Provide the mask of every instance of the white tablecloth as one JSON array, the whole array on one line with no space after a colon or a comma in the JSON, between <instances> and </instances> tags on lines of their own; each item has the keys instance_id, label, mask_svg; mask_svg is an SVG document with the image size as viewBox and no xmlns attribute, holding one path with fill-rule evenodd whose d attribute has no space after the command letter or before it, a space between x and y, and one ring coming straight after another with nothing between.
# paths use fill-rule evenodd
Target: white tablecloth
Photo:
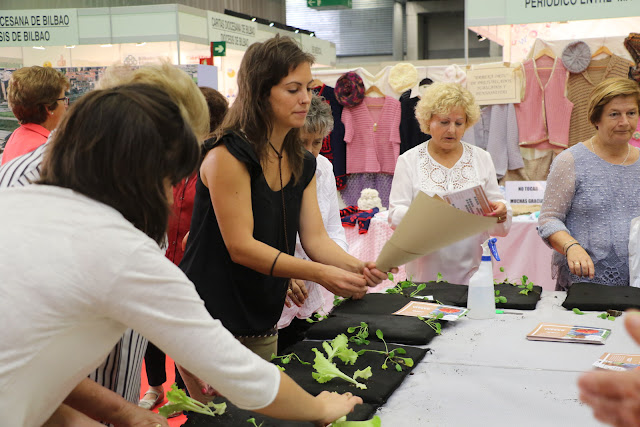
<instances>
[{"instance_id":1,"label":"white tablecloth","mask_svg":"<svg viewBox=\"0 0 640 427\"><path fill-rule=\"evenodd\" d=\"M594 312L579 316L561 307L566 293L545 291L536 311L525 311L523 316L503 314L489 320L475 320L464 318L450 325L428 345L432 350L378 412L384 426L404 427L423 426L553 426L566 425L587 427L603 425L593 418L590 408L579 402L576 381L581 372L590 370L593 362L605 352L639 353L640 348L627 334L621 317L614 321L599 319ZM561 343L529 341L525 337L541 321L609 328L613 331L605 345Z\"/></svg>"}]
</instances>

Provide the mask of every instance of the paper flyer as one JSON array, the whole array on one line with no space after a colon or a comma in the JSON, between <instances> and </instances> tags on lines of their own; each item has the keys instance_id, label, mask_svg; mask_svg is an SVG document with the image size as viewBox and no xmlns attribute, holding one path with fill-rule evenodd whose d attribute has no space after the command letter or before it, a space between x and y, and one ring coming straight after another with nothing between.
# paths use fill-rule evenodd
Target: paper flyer
<instances>
[{"instance_id":1,"label":"paper flyer","mask_svg":"<svg viewBox=\"0 0 640 427\"><path fill-rule=\"evenodd\" d=\"M442 320L453 321L457 320L468 312L468 309L462 307L458 307L425 302L411 301L401 309L391 314L398 315L431 318L436 316L441 313L443 314Z\"/></svg>"},{"instance_id":2,"label":"paper flyer","mask_svg":"<svg viewBox=\"0 0 640 427\"><path fill-rule=\"evenodd\" d=\"M388 271L393 267L401 266L415 259L440 249L456 242L491 229L497 222L497 217L487 217L471 214L451 206L445 202L428 196L420 191L413 201L404 217L389 240L382 249L376 261L377 268L382 271Z\"/></svg>"},{"instance_id":3,"label":"paper flyer","mask_svg":"<svg viewBox=\"0 0 640 427\"><path fill-rule=\"evenodd\" d=\"M611 329L582 326L543 323L538 325L531 333L527 335L527 339L532 340L566 342L597 344L603 344L611 333Z\"/></svg>"},{"instance_id":4,"label":"paper flyer","mask_svg":"<svg viewBox=\"0 0 640 427\"><path fill-rule=\"evenodd\" d=\"M594 366L603 369L619 371L626 371L640 368L640 355L638 354L605 353L592 365Z\"/></svg>"}]
</instances>

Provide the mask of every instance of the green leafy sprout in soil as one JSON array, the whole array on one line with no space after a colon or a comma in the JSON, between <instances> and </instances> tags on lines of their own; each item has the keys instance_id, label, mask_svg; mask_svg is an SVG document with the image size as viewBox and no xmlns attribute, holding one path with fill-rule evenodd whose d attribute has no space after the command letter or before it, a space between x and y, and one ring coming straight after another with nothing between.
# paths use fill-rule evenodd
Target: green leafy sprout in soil
<instances>
[{"instance_id":1,"label":"green leafy sprout in soil","mask_svg":"<svg viewBox=\"0 0 640 427\"><path fill-rule=\"evenodd\" d=\"M329 317L327 314L321 315L323 314L318 313L314 313L312 317L306 319L307 322L310 323L316 323L326 319ZM315 317L315 321L314 319Z\"/></svg>"},{"instance_id":2,"label":"green leafy sprout in soil","mask_svg":"<svg viewBox=\"0 0 640 427\"><path fill-rule=\"evenodd\" d=\"M575 314L580 315L584 315L585 313L581 311L577 308L573 308L572 310Z\"/></svg>"},{"instance_id":3,"label":"green leafy sprout in soil","mask_svg":"<svg viewBox=\"0 0 640 427\"><path fill-rule=\"evenodd\" d=\"M247 421L247 423L251 424L255 427L260 427L265 423L263 422L258 425L256 422L255 418L249 418Z\"/></svg>"},{"instance_id":4,"label":"green leafy sprout in soil","mask_svg":"<svg viewBox=\"0 0 640 427\"><path fill-rule=\"evenodd\" d=\"M604 312L597 316L597 317L602 319L606 319L611 321L615 321L615 317L611 315L607 312Z\"/></svg>"},{"instance_id":5,"label":"green leafy sprout in soil","mask_svg":"<svg viewBox=\"0 0 640 427\"><path fill-rule=\"evenodd\" d=\"M442 331L442 329L441 325L438 321L438 320L443 318L444 317L444 313L438 313L435 317L427 318L421 317L423 316L418 316L418 319L422 321L432 328L436 333L437 335L441 335Z\"/></svg>"},{"instance_id":6,"label":"green leafy sprout in soil","mask_svg":"<svg viewBox=\"0 0 640 427\"><path fill-rule=\"evenodd\" d=\"M355 335L349 337L349 341L359 345L369 345L370 341L367 339L369 335L368 328L368 324L365 322L360 322L360 326L356 326L350 327L346 330L349 334L353 334L355 331Z\"/></svg>"},{"instance_id":7,"label":"green leafy sprout in soil","mask_svg":"<svg viewBox=\"0 0 640 427\"><path fill-rule=\"evenodd\" d=\"M315 354L314 364L313 366L316 372L312 373L313 378L319 383L325 383L334 378L340 378L352 384L361 389L367 389L366 385L357 381L358 378L368 379L372 374L370 366L362 370L357 370L351 378L338 369L335 363L331 363L318 349L314 348L312 350Z\"/></svg>"},{"instance_id":8,"label":"green leafy sprout in soil","mask_svg":"<svg viewBox=\"0 0 640 427\"><path fill-rule=\"evenodd\" d=\"M285 365L290 363L293 360L298 360L298 362L304 365L309 365L312 363L304 361L299 357L299 356L292 352L286 355L281 356L277 356L277 355L272 353L270 361L271 360L275 360L279 359L281 363ZM277 365L279 366L278 367L281 371L285 371L285 367Z\"/></svg>"},{"instance_id":9,"label":"green leafy sprout in soil","mask_svg":"<svg viewBox=\"0 0 640 427\"><path fill-rule=\"evenodd\" d=\"M226 403L214 404L216 403L211 402L204 404L186 395L184 391L178 388L176 384L174 383L166 394L166 398L170 402L159 408L159 414L167 418L174 413L184 411L189 411L212 416L221 415L226 411Z\"/></svg>"},{"instance_id":10,"label":"green leafy sprout in soil","mask_svg":"<svg viewBox=\"0 0 640 427\"><path fill-rule=\"evenodd\" d=\"M521 284L516 286L522 290L518 294L528 295L529 292L533 290L533 286L534 286L533 282L529 281L528 277L524 274L521 279Z\"/></svg>"},{"instance_id":11,"label":"green leafy sprout in soil","mask_svg":"<svg viewBox=\"0 0 640 427\"><path fill-rule=\"evenodd\" d=\"M356 354L361 355L367 352L372 352L381 354L385 356L385 359L381 367L385 371L388 367L388 363L392 364L398 373L402 371L402 364L411 368L414 364L413 359L399 356L397 355L406 355L406 350L399 347L390 351L381 330L377 328L376 335L385 345L385 351L373 350L365 349L361 350Z\"/></svg>"},{"instance_id":12,"label":"green leafy sprout in soil","mask_svg":"<svg viewBox=\"0 0 640 427\"><path fill-rule=\"evenodd\" d=\"M495 302L496 304L501 303L505 303L507 302L507 298L503 296L500 296L500 292L499 290L495 290Z\"/></svg>"},{"instance_id":13,"label":"green leafy sprout in soil","mask_svg":"<svg viewBox=\"0 0 640 427\"><path fill-rule=\"evenodd\" d=\"M340 305L344 302L351 298L344 298L337 295L334 295L334 297L333 306L336 307Z\"/></svg>"}]
</instances>

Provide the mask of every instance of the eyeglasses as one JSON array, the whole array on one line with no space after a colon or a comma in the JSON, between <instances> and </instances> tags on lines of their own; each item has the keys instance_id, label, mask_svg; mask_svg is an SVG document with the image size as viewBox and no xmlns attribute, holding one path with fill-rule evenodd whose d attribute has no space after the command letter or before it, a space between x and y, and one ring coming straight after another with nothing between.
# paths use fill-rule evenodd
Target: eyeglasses
<instances>
[{"instance_id":1,"label":"eyeglasses","mask_svg":"<svg viewBox=\"0 0 640 427\"><path fill-rule=\"evenodd\" d=\"M63 100L65 105L65 106L69 106L69 98L67 97L64 97L56 99L56 101L60 101Z\"/></svg>"}]
</instances>

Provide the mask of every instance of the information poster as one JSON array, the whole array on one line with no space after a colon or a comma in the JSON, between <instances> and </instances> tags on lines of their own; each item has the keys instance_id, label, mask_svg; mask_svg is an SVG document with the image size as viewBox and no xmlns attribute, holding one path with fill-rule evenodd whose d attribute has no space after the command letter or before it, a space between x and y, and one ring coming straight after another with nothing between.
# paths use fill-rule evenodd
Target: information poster
<instances>
[{"instance_id":1,"label":"information poster","mask_svg":"<svg viewBox=\"0 0 640 427\"><path fill-rule=\"evenodd\" d=\"M484 68L467 70L467 88L474 96L478 104L483 105L487 105L517 103L521 101L519 79L514 69L509 67L496 67L494 68Z\"/></svg>"},{"instance_id":2,"label":"information poster","mask_svg":"<svg viewBox=\"0 0 640 427\"><path fill-rule=\"evenodd\" d=\"M209 42L215 42L226 41L226 50L237 50L244 51L253 43L257 41L257 23L248 20L237 18L227 15L208 11L208 20Z\"/></svg>"},{"instance_id":3,"label":"information poster","mask_svg":"<svg viewBox=\"0 0 640 427\"><path fill-rule=\"evenodd\" d=\"M510 204L542 204L546 187L546 181L507 181L505 184L506 197Z\"/></svg>"},{"instance_id":4,"label":"information poster","mask_svg":"<svg viewBox=\"0 0 640 427\"><path fill-rule=\"evenodd\" d=\"M38 46L52 46L75 45L79 43L77 9L47 9L43 10L35 9L33 10L7 10L0 12L0 47L11 46L29 47Z\"/></svg>"}]
</instances>

